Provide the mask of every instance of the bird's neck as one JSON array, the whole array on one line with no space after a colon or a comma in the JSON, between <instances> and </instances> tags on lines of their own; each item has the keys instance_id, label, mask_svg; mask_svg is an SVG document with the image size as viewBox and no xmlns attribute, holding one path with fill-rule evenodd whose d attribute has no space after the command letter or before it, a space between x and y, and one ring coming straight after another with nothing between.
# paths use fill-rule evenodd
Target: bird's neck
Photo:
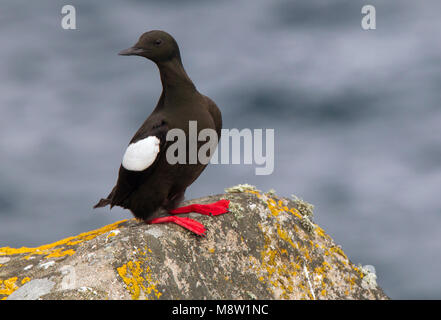
<instances>
[{"instance_id":1,"label":"bird's neck","mask_svg":"<svg viewBox=\"0 0 441 320\"><path fill-rule=\"evenodd\" d=\"M161 80L163 88L163 94L165 97L174 95L178 96L185 92L196 92L195 86L187 74L179 58L175 58L165 62L161 62L157 63L160 73Z\"/></svg>"}]
</instances>

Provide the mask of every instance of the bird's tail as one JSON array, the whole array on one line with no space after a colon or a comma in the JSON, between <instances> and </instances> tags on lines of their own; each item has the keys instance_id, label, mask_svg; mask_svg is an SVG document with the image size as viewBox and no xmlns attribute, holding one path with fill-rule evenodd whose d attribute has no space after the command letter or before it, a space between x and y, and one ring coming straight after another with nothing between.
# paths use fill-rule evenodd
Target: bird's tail
<instances>
[{"instance_id":1,"label":"bird's tail","mask_svg":"<svg viewBox=\"0 0 441 320\"><path fill-rule=\"evenodd\" d=\"M100 201L92 208L96 209L94 208L104 207L111 204L111 200L109 199L100 199Z\"/></svg>"},{"instance_id":2,"label":"bird's tail","mask_svg":"<svg viewBox=\"0 0 441 320\"><path fill-rule=\"evenodd\" d=\"M112 200L115 193L116 187L117 186L115 186L107 197L108 198L103 199L103 198L93 207L94 209L97 208L104 207L110 204L111 208L115 205L113 203L112 205Z\"/></svg>"}]
</instances>

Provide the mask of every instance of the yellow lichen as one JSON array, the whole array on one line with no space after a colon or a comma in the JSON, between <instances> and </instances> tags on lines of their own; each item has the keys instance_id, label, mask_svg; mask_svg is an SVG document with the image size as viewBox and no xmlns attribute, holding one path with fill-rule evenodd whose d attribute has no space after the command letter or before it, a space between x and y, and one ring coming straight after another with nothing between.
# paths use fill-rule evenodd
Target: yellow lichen
<instances>
[{"instance_id":1,"label":"yellow lichen","mask_svg":"<svg viewBox=\"0 0 441 320\"><path fill-rule=\"evenodd\" d=\"M254 257L249 257L253 262L253 271L259 275L258 280L263 283L272 284L268 289L271 293L278 292L278 298L289 299L295 288L297 288L295 281L298 273L297 271L300 270L300 266L292 261L289 261L288 251L285 249L274 245L272 237L267 236L265 226L259 225L259 228L262 229L265 240L264 250L261 251L261 258L259 263ZM297 248L297 245L291 239L286 231L277 223L277 231L280 237L289 243L293 248Z\"/></svg>"},{"instance_id":2,"label":"yellow lichen","mask_svg":"<svg viewBox=\"0 0 441 320\"><path fill-rule=\"evenodd\" d=\"M63 247L54 250L48 255L44 258L58 257L62 257L68 255L70 256L74 254L75 252L75 251L71 249L65 250L63 252Z\"/></svg>"},{"instance_id":3,"label":"yellow lichen","mask_svg":"<svg viewBox=\"0 0 441 320\"><path fill-rule=\"evenodd\" d=\"M284 200L272 198L270 194L261 195L258 191L246 191L254 194L264 202L269 210L268 219L273 221L273 227L268 227L265 223L257 225L261 230L265 240L264 248L260 253L260 261L250 256L252 270L257 274L260 282L269 285L268 290L279 299L292 297L293 290L300 290L301 298L306 299L315 299L315 294L323 296L327 295L329 289L333 287L333 282L326 276L335 268L334 263L338 262L343 265L347 265L349 261L343 251L337 246L329 247L329 240L333 240L321 228L311 222L310 234L306 233L294 224L293 229L297 234L301 232L306 241L294 241L290 232L285 229L283 221L285 221L284 213L293 214L303 226L307 217L312 217L313 206L301 200L295 201L300 210L286 206ZM321 254L328 259L323 261L321 266L316 267L308 272L308 268L311 268L312 255L317 249L322 249ZM281 240L300 253L294 257L290 257L288 251L280 246ZM351 291L354 279L350 279L348 284ZM276 238L272 232L273 228L277 231ZM302 275L302 279L299 284L299 274Z\"/></svg>"},{"instance_id":4,"label":"yellow lichen","mask_svg":"<svg viewBox=\"0 0 441 320\"><path fill-rule=\"evenodd\" d=\"M16 290L19 288L16 284L15 284L18 279L18 277L12 277L10 278L5 280L1 280L0 278L0 295L4 295L6 296L0 299L2 300L6 300L6 298Z\"/></svg>"},{"instance_id":5,"label":"yellow lichen","mask_svg":"<svg viewBox=\"0 0 441 320\"><path fill-rule=\"evenodd\" d=\"M258 191L254 190L244 190L245 193L249 193L254 194L259 198L261 198L261 195Z\"/></svg>"},{"instance_id":6,"label":"yellow lichen","mask_svg":"<svg viewBox=\"0 0 441 320\"><path fill-rule=\"evenodd\" d=\"M293 292L294 288L298 289L296 278L298 271L302 269L299 264L289 260L288 251L284 248L280 248L277 244L277 239L267 235L268 231L266 226L259 224L258 226L262 231L265 241L264 250L261 251L261 258L260 262L256 261L254 257L249 259L254 261L253 270L259 275L258 280L263 283L268 283L272 285L267 289L272 293L277 292L278 298L286 299L290 297ZM299 249L299 244L294 242L289 232L284 229L281 222L281 214L290 213L301 219L302 217L295 208L288 208L282 200L277 200L270 198L266 198L266 204L270 212L269 218L274 219L278 237L294 249ZM305 293L310 297L314 297L308 289L305 288ZM248 191L254 193L259 198L263 198L259 193ZM310 259L307 251L305 256ZM278 290L272 290L276 288Z\"/></svg>"},{"instance_id":7,"label":"yellow lichen","mask_svg":"<svg viewBox=\"0 0 441 320\"><path fill-rule=\"evenodd\" d=\"M334 246L330 248L330 251L338 254L344 258L346 260L348 260L347 256L345 254L341 248L337 246ZM346 264L345 261L344 264Z\"/></svg>"},{"instance_id":8,"label":"yellow lichen","mask_svg":"<svg viewBox=\"0 0 441 320\"><path fill-rule=\"evenodd\" d=\"M120 267L117 268L117 272L123 281L126 285L129 292L133 300L137 300L143 298L147 300L151 298L159 298L162 294L156 287L158 281L152 280L152 276L150 267L145 262L150 258L146 257L147 252L138 249L138 254L140 257L140 259L135 261L130 261ZM147 249L148 253L152 250Z\"/></svg>"},{"instance_id":9,"label":"yellow lichen","mask_svg":"<svg viewBox=\"0 0 441 320\"><path fill-rule=\"evenodd\" d=\"M302 216L311 217L313 216L313 213L314 205L311 204L301 199L294 195L292 195L294 202L297 206L298 210Z\"/></svg>"},{"instance_id":10,"label":"yellow lichen","mask_svg":"<svg viewBox=\"0 0 441 320\"><path fill-rule=\"evenodd\" d=\"M281 239L289 243L292 247L296 249L297 247L289 236L287 232L288 231L283 230L279 224L276 225L277 229L277 233Z\"/></svg>"},{"instance_id":11,"label":"yellow lichen","mask_svg":"<svg viewBox=\"0 0 441 320\"><path fill-rule=\"evenodd\" d=\"M4 247L0 248L0 256L6 255L29 254L25 256L24 255L23 259L29 259L33 255L43 255L47 258L54 257L61 257L67 255L72 255L76 252L73 249L63 250L65 245L68 246L72 246L80 243L86 241L91 240L100 235L117 228L119 224L127 220L123 220L108 225L101 228L80 234L76 236L66 238L53 243L34 248L26 247L16 248Z\"/></svg>"},{"instance_id":12,"label":"yellow lichen","mask_svg":"<svg viewBox=\"0 0 441 320\"><path fill-rule=\"evenodd\" d=\"M297 217L297 218L302 219L302 215L298 212L299 211L294 208L292 208L288 211L290 212Z\"/></svg>"},{"instance_id":13,"label":"yellow lichen","mask_svg":"<svg viewBox=\"0 0 441 320\"><path fill-rule=\"evenodd\" d=\"M9 295L10 295L20 287L15 283L17 283L18 277L11 277L11 278L3 280L0 279L0 295L2 295L5 297L1 297L0 300L6 300ZM28 277L24 277L21 281L18 282L22 284L22 285L32 280Z\"/></svg>"},{"instance_id":14,"label":"yellow lichen","mask_svg":"<svg viewBox=\"0 0 441 320\"><path fill-rule=\"evenodd\" d=\"M331 237L328 235L326 233L323 229L316 225L315 224L315 228L314 230L316 235L323 238L330 240L331 240Z\"/></svg>"},{"instance_id":15,"label":"yellow lichen","mask_svg":"<svg viewBox=\"0 0 441 320\"><path fill-rule=\"evenodd\" d=\"M119 234L119 230L114 230L116 231L112 231L107 235L106 239L113 237Z\"/></svg>"},{"instance_id":16,"label":"yellow lichen","mask_svg":"<svg viewBox=\"0 0 441 320\"><path fill-rule=\"evenodd\" d=\"M361 269L353 265L351 265L352 269L358 273L361 279L365 276L364 275L362 271L363 270L359 270Z\"/></svg>"}]
</instances>

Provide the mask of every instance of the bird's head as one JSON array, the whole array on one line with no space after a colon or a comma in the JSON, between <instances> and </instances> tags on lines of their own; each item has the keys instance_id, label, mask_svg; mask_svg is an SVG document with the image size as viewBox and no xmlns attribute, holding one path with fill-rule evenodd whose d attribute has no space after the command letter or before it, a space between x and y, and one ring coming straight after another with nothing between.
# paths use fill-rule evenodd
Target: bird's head
<instances>
[{"instance_id":1,"label":"bird's head","mask_svg":"<svg viewBox=\"0 0 441 320\"><path fill-rule=\"evenodd\" d=\"M133 46L118 53L121 55L128 56L132 55L136 55L144 57L149 59L157 63L164 62L172 59L176 57L180 59L180 54L178 45L174 38L169 34L163 31L158 30L154 30L142 34L137 43Z\"/></svg>"}]
</instances>

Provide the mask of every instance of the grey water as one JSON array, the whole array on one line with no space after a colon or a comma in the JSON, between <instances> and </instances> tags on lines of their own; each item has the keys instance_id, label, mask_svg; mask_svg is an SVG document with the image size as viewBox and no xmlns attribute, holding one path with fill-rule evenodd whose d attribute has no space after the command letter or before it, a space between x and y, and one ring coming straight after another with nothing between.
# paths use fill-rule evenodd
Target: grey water
<instances>
[{"instance_id":1,"label":"grey water","mask_svg":"<svg viewBox=\"0 0 441 320\"><path fill-rule=\"evenodd\" d=\"M101 1L71 0L67 3L56 1L2 0L0 9L0 246L36 246L131 217L129 212L121 209L91 210L94 203L108 193L114 184L123 153L130 138L155 106L161 91L158 71L150 61L137 57L121 57L116 53L134 44L143 31L162 29L172 34L178 41L186 70L200 91L214 99L223 112L224 128L271 128L275 130L275 171L270 176L256 176L251 165L210 165L187 192L187 199L223 192L224 188L241 183L250 183L265 191L273 188L282 196L297 195L315 205L315 221L329 233L355 263L375 265L380 286L393 299L441 299L441 293L441 110L441 2L435 0L417 1L272 0L172 1ZM375 5L378 29L366 31L361 28L361 7L366 4ZM65 3L76 7L76 31L61 28L61 8Z\"/></svg>"}]
</instances>

